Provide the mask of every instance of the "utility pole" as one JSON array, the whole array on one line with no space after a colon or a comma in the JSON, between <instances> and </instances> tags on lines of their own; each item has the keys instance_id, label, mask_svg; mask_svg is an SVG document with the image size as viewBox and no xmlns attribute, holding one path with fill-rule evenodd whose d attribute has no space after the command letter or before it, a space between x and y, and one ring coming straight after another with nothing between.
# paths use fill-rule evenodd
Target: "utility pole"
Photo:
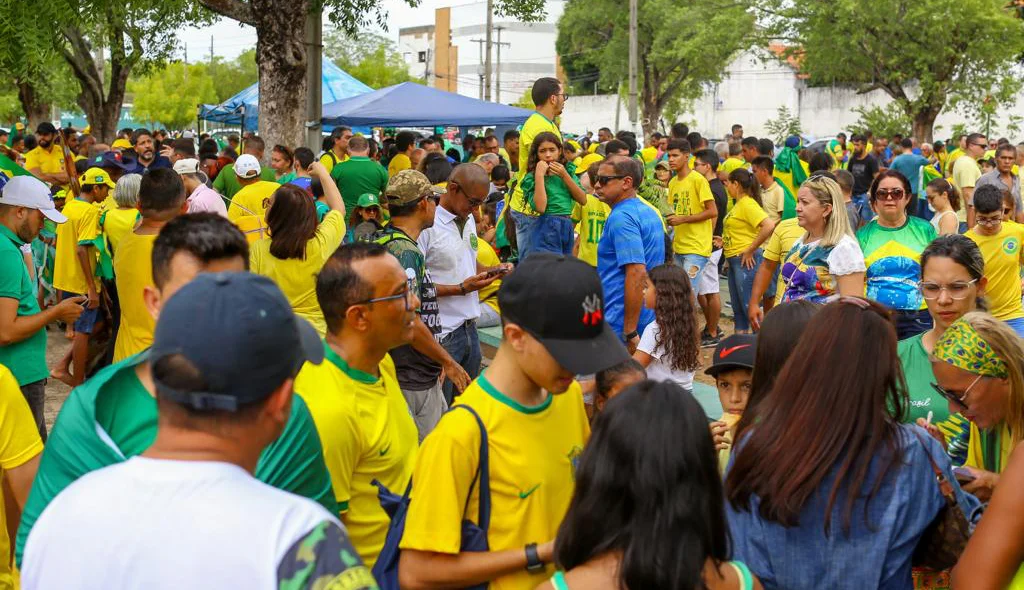
<instances>
[{"instance_id":1,"label":"utility pole","mask_svg":"<svg viewBox=\"0 0 1024 590\"><path fill-rule=\"evenodd\" d=\"M497 62L495 74L495 101L500 103L502 102L501 95L501 51L502 45L511 47L511 43L502 43L501 38L501 33L504 27L500 26L496 27L497 35Z\"/></svg>"},{"instance_id":2,"label":"utility pole","mask_svg":"<svg viewBox=\"0 0 1024 590\"><path fill-rule=\"evenodd\" d=\"M484 101L484 72L483 65L484 61L483 50L483 44L488 42L486 40L474 39L470 41L478 44L480 60L479 63L482 64L478 67L479 77L479 99ZM456 73L451 75L457 75L457 71Z\"/></svg>"},{"instance_id":3,"label":"utility pole","mask_svg":"<svg viewBox=\"0 0 1024 590\"><path fill-rule=\"evenodd\" d=\"M184 74L184 83L187 84L188 80L188 61L187 42L184 45L184 66L183 70Z\"/></svg>"},{"instance_id":4,"label":"utility pole","mask_svg":"<svg viewBox=\"0 0 1024 590\"><path fill-rule=\"evenodd\" d=\"M317 154L321 146L322 90L322 14L320 9L312 9L307 16L305 30L307 100L306 119L306 145Z\"/></svg>"},{"instance_id":5,"label":"utility pole","mask_svg":"<svg viewBox=\"0 0 1024 590\"><path fill-rule=\"evenodd\" d=\"M493 0L487 0L486 11L486 28L485 33L486 55L484 66L484 78L486 82L484 90L484 100L491 101L491 91L492 69L491 53L493 21Z\"/></svg>"},{"instance_id":6,"label":"utility pole","mask_svg":"<svg viewBox=\"0 0 1024 590\"><path fill-rule=\"evenodd\" d=\"M637 70L638 48L637 33L638 35L637 8L637 4L638 0L630 0L629 44L629 117L631 128L635 133L637 125Z\"/></svg>"},{"instance_id":7,"label":"utility pole","mask_svg":"<svg viewBox=\"0 0 1024 590\"><path fill-rule=\"evenodd\" d=\"M210 42L210 64L212 65L214 61L214 37L215 36L211 35Z\"/></svg>"}]
</instances>

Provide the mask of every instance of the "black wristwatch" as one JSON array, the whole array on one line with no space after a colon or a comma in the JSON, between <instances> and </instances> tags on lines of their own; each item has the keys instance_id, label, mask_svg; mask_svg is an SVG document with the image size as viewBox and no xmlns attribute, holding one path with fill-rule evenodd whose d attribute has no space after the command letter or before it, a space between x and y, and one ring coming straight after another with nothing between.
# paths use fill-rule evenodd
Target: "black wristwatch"
<instances>
[{"instance_id":1,"label":"black wristwatch","mask_svg":"<svg viewBox=\"0 0 1024 590\"><path fill-rule=\"evenodd\" d=\"M545 564L540 560L536 542L525 545L525 552L527 560L526 570L531 573L543 572L545 568Z\"/></svg>"},{"instance_id":2,"label":"black wristwatch","mask_svg":"<svg viewBox=\"0 0 1024 590\"><path fill-rule=\"evenodd\" d=\"M639 334L637 330L636 330L624 335L624 340L627 342L635 338L639 337Z\"/></svg>"}]
</instances>

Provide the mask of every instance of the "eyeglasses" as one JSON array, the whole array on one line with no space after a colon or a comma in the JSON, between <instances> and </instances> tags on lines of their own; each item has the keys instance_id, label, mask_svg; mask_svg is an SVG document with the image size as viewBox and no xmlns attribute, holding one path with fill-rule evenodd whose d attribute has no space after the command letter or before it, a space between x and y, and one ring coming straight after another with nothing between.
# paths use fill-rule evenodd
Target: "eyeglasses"
<instances>
[{"instance_id":1,"label":"eyeglasses","mask_svg":"<svg viewBox=\"0 0 1024 590\"><path fill-rule=\"evenodd\" d=\"M974 381L959 395L938 385L937 383L930 383L934 390L947 400L966 408L968 407L965 401L969 393L973 388L985 375L978 375Z\"/></svg>"},{"instance_id":2,"label":"eyeglasses","mask_svg":"<svg viewBox=\"0 0 1024 590\"><path fill-rule=\"evenodd\" d=\"M971 286L977 282L977 279L969 281L958 281L946 285L930 282L919 282L918 287L923 298L927 300L933 300L938 299L942 291L946 291L953 300L963 300L969 296Z\"/></svg>"},{"instance_id":3,"label":"eyeglasses","mask_svg":"<svg viewBox=\"0 0 1024 590\"><path fill-rule=\"evenodd\" d=\"M897 201L903 199L906 193L903 188L896 187L890 189L882 188L877 189L875 195L876 200L889 201Z\"/></svg>"},{"instance_id":4,"label":"eyeglasses","mask_svg":"<svg viewBox=\"0 0 1024 590\"><path fill-rule=\"evenodd\" d=\"M563 93L556 96L561 96L565 102L566 101L569 100L570 96L571 95L567 94Z\"/></svg>"},{"instance_id":5,"label":"eyeglasses","mask_svg":"<svg viewBox=\"0 0 1024 590\"><path fill-rule=\"evenodd\" d=\"M622 179L626 177L625 175L597 175L595 178L595 185L605 185L614 180Z\"/></svg>"},{"instance_id":6,"label":"eyeglasses","mask_svg":"<svg viewBox=\"0 0 1024 590\"><path fill-rule=\"evenodd\" d=\"M405 311L412 311L411 301L413 292L413 282L410 278L406 283L406 288L400 293L393 295L375 298L373 298L355 303L352 305L367 305L379 302L383 302L401 299L404 299Z\"/></svg>"},{"instance_id":7,"label":"eyeglasses","mask_svg":"<svg viewBox=\"0 0 1024 590\"><path fill-rule=\"evenodd\" d=\"M990 217L984 217L976 216L975 220L977 224L990 227L994 227L998 225L1002 222L1002 216Z\"/></svg>"}]
</instances>

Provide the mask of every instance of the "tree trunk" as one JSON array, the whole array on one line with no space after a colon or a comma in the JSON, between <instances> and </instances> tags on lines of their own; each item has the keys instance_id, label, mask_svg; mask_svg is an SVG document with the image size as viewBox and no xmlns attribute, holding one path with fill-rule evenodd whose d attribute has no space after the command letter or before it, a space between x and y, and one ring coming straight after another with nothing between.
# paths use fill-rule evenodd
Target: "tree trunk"
<instances>
[{"instance_id":1,"label":"tree trunk","mask_svg":"<svg viewBox=\"0 0 1024 590\"><path fill-rule=\"evenodd\" d=\"M62 31L69 45L62 52L81 88L78 103L85 113L91 128L91 134L101 143L111 143L115 138L129 75L140 55L136 52L126 53L124 32L118 29L112 29L109 40L111 73L108 88L104 88L104 78L98 69L92 53L92 45L78 29L70 27Z\"/></svg>"},{"instance_id":2,"label":"tree trunk","mask_svg":"<svg viewBox=\"0 0 1024 590\"><path fill-rule=\"evenodd\" d=\"M304 44L305 20L310 7L308 0L281 2L277 0L252 0L252 11L258 36L257 49L257 60L259 67L259 134L268 146L279 144L290 146L305 146L305 132L304 128L307 96L306 69L306 48Z\"/></svg>"},{"instance_id":3,"label":"tree trunk","mask_svg":"<svg viewBox=\"0 0 1024 590\"><path fill-rule=\"evenodd\" d=\"M27 81L19 80L17 83L19 100L28 119L28 123L27 130L34 131L39 123L50 120L51 108L51 104L44 102L41 98L37 90Z\"/></svg>"},{"instance_id":4,"label":"tree trunk","mask_svg":"<svg viewBox=\"0 0 1024 590\"><path fill-rule=\"evenodd\" d=\"M913 135L920 143L931 143L933 140L933 130L935 121L940 111L940 107L930 106L921 109L911 114L913 121Z\"/></svg>"}]
</instances>

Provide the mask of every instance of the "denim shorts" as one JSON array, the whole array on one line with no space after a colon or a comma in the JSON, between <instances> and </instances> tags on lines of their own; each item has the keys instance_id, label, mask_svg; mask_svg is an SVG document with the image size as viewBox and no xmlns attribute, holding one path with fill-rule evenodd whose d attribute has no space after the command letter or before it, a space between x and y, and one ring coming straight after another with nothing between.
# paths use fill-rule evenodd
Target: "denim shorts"
<instances>
[{"instance_id":1,"label":"denim shorts","mask_svg":"<svg viewBox=\"0 0 1024 590\"><path fill-rule=\"evenodd\" d=\"M694 297L698 294L703 270L708 262L709 258L698 254L683 254L675 253L676 264L683 268L689 278Z\"/></svg>"},{"instance_id":2,"label":"denim shorts","mask_svg":"<svg viewBox=\"0 0 1024 590\"><path fill-rule=\"evenodd\" d=\"M574 237L573 223L569 217L556 215L542 215L537 218L532 228L529 252L549 252L566 256L572 256Z\"/></svg>"},{"instance_id":3,"label":"denim shorts","mask_svg":"<svg viewBox=\"0 0 1024 590\"><path fill-rule=\"evenodd\" d=\"M83 312L74 323L73 328L76 333L91 334L99 318L100 312L100 307L91 310L87 305L83 307ZM84 294L79 294L63 291L59 291L61 300L74 297L84 296Z\"/></svg>"}]
</instances>

